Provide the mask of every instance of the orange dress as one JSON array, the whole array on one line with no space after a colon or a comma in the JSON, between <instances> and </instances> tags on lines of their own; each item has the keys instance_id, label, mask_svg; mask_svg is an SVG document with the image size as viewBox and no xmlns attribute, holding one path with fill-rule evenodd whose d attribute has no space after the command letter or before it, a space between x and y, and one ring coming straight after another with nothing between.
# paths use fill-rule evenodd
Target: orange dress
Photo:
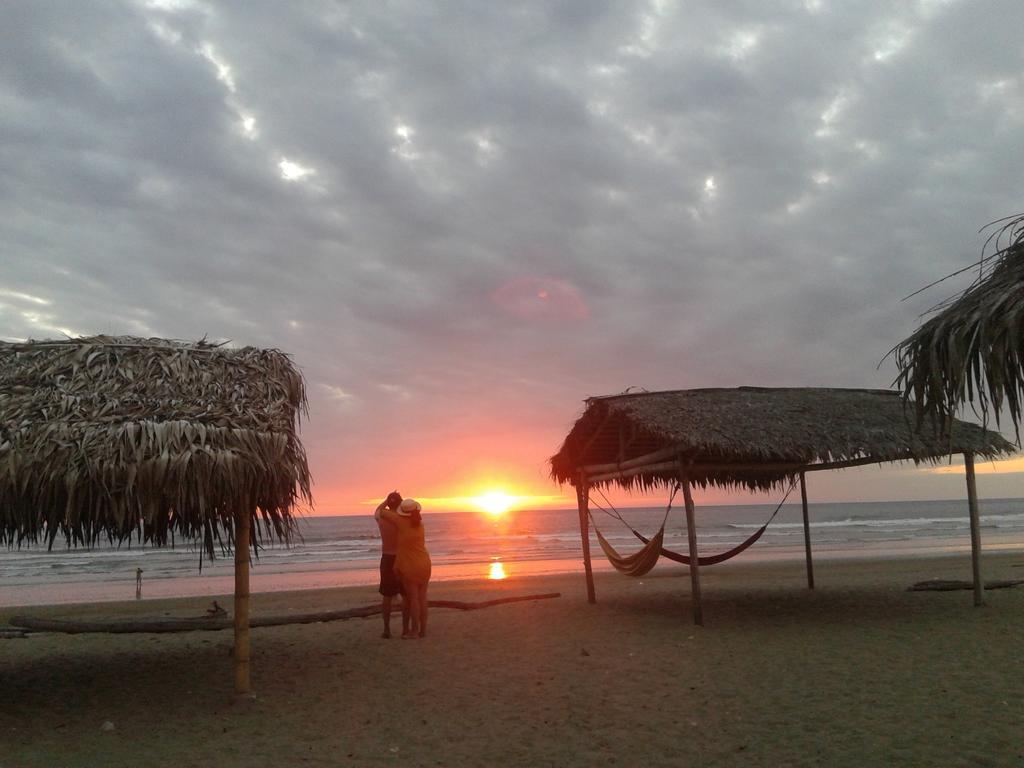
<instances>
[{"instance_id":1,"label":"orange dress","mask_svg":"<svg viewBox=\"0 0 1024 768\"><path fill-rule=\"evenodd\" d=\"M429 581L431 574L431 560L425 545L425 532L422 520L418 526L414 526L410 518L386 509L382 512L382 516L395 523L398 530L398 543L394 570L403 580L421 584Z\"/></svg>"}]
</instances>

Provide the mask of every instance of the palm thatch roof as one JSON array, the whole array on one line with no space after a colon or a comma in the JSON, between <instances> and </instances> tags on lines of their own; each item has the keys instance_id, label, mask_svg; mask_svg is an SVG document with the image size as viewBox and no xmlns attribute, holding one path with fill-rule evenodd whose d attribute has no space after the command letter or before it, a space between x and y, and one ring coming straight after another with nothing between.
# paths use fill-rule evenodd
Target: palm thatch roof
<instances>
[{"instance_id":1,"label":"palm thatch roof","mask_svg":"<svg viewBox=\"0 0 1024 768\"><path fill-rule=\"evenodd\" d=\"M1014 447L999 434L970 423L954 420L950 434L912 427L898 391L855 389L741 387L734 389L700 389L628 394L590 398L557 454L551 458L551 475L557 482L577 484L584 470L590 485L615 484L628 489L673 484L679 476L680 461L689 465L688 476L694 484L767 490L797 476L802 471L893 461L936 462L952 453L968 452L991 459L1014 452Z\"/></svg>"},{"instance_id":2,"label":"palm thatch roof","mask_svg":"<svg viewBox=\"0 0 1024 768\"><path fill-rule=\"evenodd\" d=\"M119 542L134 538L162 546L175 537L200 543L212 558L215 545L233 541L235 514L252 515L252 544L269 537L288 541L294 526L293 511L297 504L311 501L309 469L297 432L300 416L307 410L303 378L283 352L249 347L235 349L200 341L195 343L127 337L96 337L0 344L0 542L9 545L45 540L51 547L59 535L70 544L92 544L102 537Z\"/></svg>"},{"instance_id":3,"label":"palm thatch roof","mask_svg":"<svg viewBox=\"0 0 1024 768\"><path fill-rule=\"evenodd\" d=\"M987 240L980 260L967 269L978 269L977 279L962 293L932 309L937 313L892 350L900 371L895 383L903 392L906 399L914 401L918 420L928 419L940 424L969 402L976 406L985 420L992 410L998 425L1001 408L1006 407L1018 434L1024 402L1024 237L1024 214L995 222L998 227Z\"/></svg>"}]
</instances>

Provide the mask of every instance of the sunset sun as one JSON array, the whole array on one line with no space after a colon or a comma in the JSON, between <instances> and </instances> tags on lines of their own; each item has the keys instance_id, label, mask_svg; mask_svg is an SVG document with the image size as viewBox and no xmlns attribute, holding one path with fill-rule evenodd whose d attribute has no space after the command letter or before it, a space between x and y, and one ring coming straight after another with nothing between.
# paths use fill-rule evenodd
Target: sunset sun
<instances>
[{"instance_id":1,"label":"sunset sun","mask_svg":"<svg viewBox=\"0 0 1024 768\"><path fill-rule=\"evenodd\" d=\"M503 515L516 503L516 497L510 495L500 490L493 490L472 498L474 505L491 516L498 517Z\"/></svg>"}]
</instances>

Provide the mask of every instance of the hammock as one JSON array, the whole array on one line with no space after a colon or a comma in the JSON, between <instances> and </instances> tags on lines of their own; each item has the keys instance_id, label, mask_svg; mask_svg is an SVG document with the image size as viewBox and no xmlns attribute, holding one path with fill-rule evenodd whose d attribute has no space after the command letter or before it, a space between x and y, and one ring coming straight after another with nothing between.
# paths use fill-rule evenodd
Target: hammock
<instances>
[{"instance_id":1,"label":"hammock","mask_svg":"<svg viewBox=\"0 0 1024 768\"><path fill-rule=\"evenodd\" d=\"M774 518L774 512L767 522L751 536L737 546L725 552L710 556L698 556L698 565L703 566L717 564L735 557L754 544L760 538ZM659 554L670 560L688 565L692 562L690 556L662 548ZM646 544L652 541L633 529L633 534L639 539Z\"/></svg>"},{"instance_id":2,"label":"hammock","mask_svg":"<svg viewBox=\"0 0 1024 768\"><path fill-rule=\"evenodd\" d=\"M624 556L618 553L601 533L591 512L590 517L600 545L607 558L614 568L623 574L636 577L645 575L653 568L659 558L663 556L670 560L688 565L692 562L691 557L663 548L665 526L675 495L679 488L677 483L671 494L661 527L652 538L645 537L629 525L608 500L600 489L596 489L614 513L596 504L601 510L620 521L639 539L644 543L643 547L632 555ZM759 540L778 513L795 486L795 480L764 525L737 546L725 552L714 555L697 557L698 566L712 565L724 562L740 554Z\"/></svg>"},{"instance_id":3,"label":"hammock","mask_svg":"<svg viewBox=\"0 0 1024 768\"><path fill-rule=\"evenodd\" d=\"M607 558L615 569L626 575L637 577L647 574L654 566L661 555L665 526L674 498L680 487L678 483L673 487L665 512L662 523L657 533L650 540L646 540L644 546L638 551L632 555L624 556L618 553L601 533L592 514L588 508L588 512L600 545ZM595 503L600 509L611 516L616 516L625 525L629 526L616 509L614 515L606 509ZM596 489L608 505L614 509L610 502L600 489Z\"/></svg>"},{"instance_id":4,"label":"hammock","mask_svg":"<svg viewBox=\"0 0 1024 768\"><path fill-rule=\"evenodd\" d=\"M663 550L664 526L649 540L645 539L645 546L635 553L628 556L620 555L605 538L595 524L594 529L600 545L606 556L616 570L626 575L637 577L647 574L657 562Z\"/></svg>"}]
</instances>

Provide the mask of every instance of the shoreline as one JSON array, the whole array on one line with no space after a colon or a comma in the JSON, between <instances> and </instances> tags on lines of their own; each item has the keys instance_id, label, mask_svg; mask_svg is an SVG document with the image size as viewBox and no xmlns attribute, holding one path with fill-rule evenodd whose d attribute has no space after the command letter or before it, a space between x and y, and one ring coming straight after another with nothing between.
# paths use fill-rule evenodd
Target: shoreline
<instances>
[{"instance_id":1,"label":"shoreline","mask_svg":"<svg viewBox=\"0 0 1024 768\"><path fill-rule=\"evenodd\" d=\"M144 569L142 599L226 595L233 592L233 561L229 555L205 560L189 542L176 547L122 546L27 548L0 554L0 607L134 600L136 567ZM473 513L437 514L428 541L434 559L434 583L481 577L494 578L583 571L576 510L563 510L554 516L527 511L497 521ZM958 552L969 558L970 542L959 501L822 504L816 511L821 519L810 522L814 561L938 556ZM250 588L254 593L377 584L379 539L373 519L357 516L352 519L324 517L303 519L304 534L294 546L266 546L252 563ZM982 515L982 554L1024 548L1024 499L985 499L990 515ZM749 561L804 561L803 526L798 517L782 515L756 545L733 560L713 568L729 568ZM757 514L729 504L728 523L709 514L699 542L702 556L723 552L764 524L764 504L751 504ZM639 546L626 529L605 530L618 550L626 555ZM663 510L643 507L633 521L643 530L653 530L661 522ZM665 547L678 552L687 551L686 534L672 528ZM592 534L591 549L595 572L611 570Z\"/></svg>"},{"instance_id":2,"label":"shoreline","mask_svg":"<svg viewBox=\"0 0 1024 768\"><path fill-rule=\"evenodd\" d=\"M751 593L771 591L799 600L801 595L814 600L826 591L852 592L872 589L891 594L907 590L914 582L935 579L971 580L971 559L958 552L936 552L920 555L822 558L814 563L815 589L807 589L805 561L791 558L746 560L727 567L706 567L700 571L703 601L715 602L717 590L731 599ZM233 596L230 591L157 595L138 600L121 596L107 600L63 602L0 606L0 629L13 615L26 614L53 617L63 613L76 617L174 616L209 606L211 599L218 599L231 614ZM586 601L586 585L582 562L575 570L537 571L499 580L473 574L430 582L429 598L481 601L499 597L557 591L571 601ZM380 602L376 581L369 583L331 583L293 588L285 583L278 588L251 592L252 613L298 613L328 604L334 609L353 608ZM648 590L658 594L669 584L672 597L686 605L684 623L689 624L690 587L689 568L675 563L664 564L641 578L621 575L605 562L606 567L594 572L598 606L610 600L618 604L627 596L643 601ZM991 552L983 559L982 580L1024 579L1024 550ZM946 596L960 594L963 606L971 607L971 590L947 591ZM1024 584L1014 589L986 590L984 594L1018 592L1024 597Z\"/></svg>"},{"instance_id":3,"label":"shoreline","mask_svg":"<svg viewBox=\"0 0 1024 768\"><path fill-rule=\"evenodd\" d=\"M288 568L260 572L258 562L251 571L250 591L252 595L315 590L376 586L378 578L378 561L368 558L353 568L354 561L335 563L306 563ZM121 579L104 579L0 585L0 609L134 601L135 577ZM520 579L541 576L584 575L582 555L573 558L475 561L435 565L431 585L471 580L516 582ZM820 546L813 551L814 563L949 558L964 557L970 566L970 544L961 540L923 539L871 545L859 548ZM232 567L229 561L206 569L206 574L144 580L141 601L205 597L230 599L234 586ZM733 562L701 569L702 579L709 573L763 563L788 564L806 562L803 545L789 545L750 550ZM1018 538L1010 535L1003 540L993 536L982 545L982 569L990 557L1002 554L1024 553ZM591 551L594 574L615 573L596 545ZM663 561L656 568L652 575L677 567Z\"/></svg>"}]
</instances>

